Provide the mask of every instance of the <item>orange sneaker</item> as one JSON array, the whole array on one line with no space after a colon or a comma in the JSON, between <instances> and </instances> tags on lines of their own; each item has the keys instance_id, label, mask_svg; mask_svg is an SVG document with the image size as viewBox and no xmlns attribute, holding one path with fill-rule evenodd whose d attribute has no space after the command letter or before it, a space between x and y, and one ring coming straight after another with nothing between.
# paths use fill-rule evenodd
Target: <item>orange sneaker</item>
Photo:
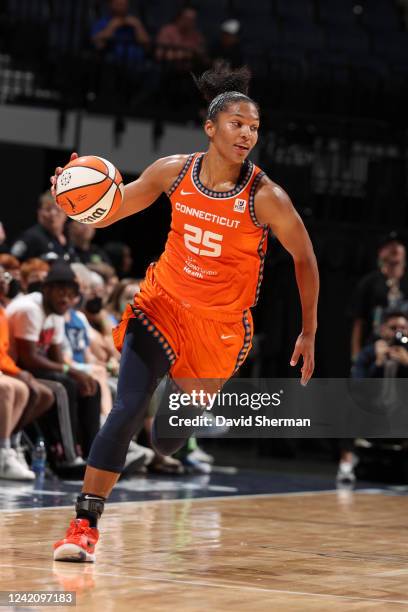
<instances>
[{"instance_id":1,"label":"orange sneaker","mask_svg":"<svg viewBox=\"0 0 408 612\"><path fill-rule=\"evenodd\" d=\"M94 553L96 544L99 538L99 532L97 528L90 528L88 519L73 519L71 522L64 539L57 541L54 545L54 560L59 561L82 562L95 562L96 557Z\"/></svg>"}]
</instances>

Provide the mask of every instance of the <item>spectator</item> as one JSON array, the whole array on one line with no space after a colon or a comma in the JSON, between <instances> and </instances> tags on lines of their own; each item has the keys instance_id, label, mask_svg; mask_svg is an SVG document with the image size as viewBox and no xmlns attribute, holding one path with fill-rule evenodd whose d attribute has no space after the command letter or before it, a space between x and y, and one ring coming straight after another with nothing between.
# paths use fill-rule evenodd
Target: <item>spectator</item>
<instances>
[{"instance_id":1,"label":"spectator","mask_svg":"<svg viewBox=\"0 0 408 612\"><path fill-rule=\"evenodd\" d=\"M108 242L104 248L112 264L115 269L119 279L130 276L133 265L133 259L130 247L122 242Z\"/></svg>"},{"instance_id":2,"label":"spectator","mask_svg":"<svg viewBox=\"0 0 408 612\"><path fill-rule=\"evenodd\" d=\"M87 457L92 442L99 428L100 412L100 389L95 380L86 374L64 363L62 349L64 338L64 316L70 306L72 299L79 294L78 284L69 265L65 263L56 263L51 269L43 285L42 293L36 292L17 298L7 308L12 336L19 366L42 378L59 382L64 386L68 395L74 436L81 445L83 456Z\"/></svg>"},{"instance_id":3,"label":"spectator","mask_svg":"<svg viewBox=\"0 0 408 612\"><path fill-rule=\"evenodd\" d=\"M71 243L74 248L78 261L84 264L105 262L110 265L110 261L104 250L92 243L96 230L92 225L71 221L68 226L68 235Z\"/></svg>"},{"instance_id":4,"label":"spectator","mask_svg":"<svg viewBox=\"0 0 408 612\"><path fill-rule=\"evenodd\" d=\"M352 372L354 378L380 378L384 377L389 378L408 378L408 349L402 344L398 342L398 335L408 338L408 318L406 313L398 310L389 310L384 313L382 319L379 332L379 338L375 341L365 346L359 354L353 367Z\"/></svg>"},{"instance_id":5,"label":"spectator","mask_svg":"<svg viewBox=\"0 0 408 612\"><path fill-rule=\"evenodd\" d=\"M4 374L0 370L0 479L27 480L35 480L35 473L23 467L19 461L15 451L11 446L10 437L13 429L21 417L29 397L29 392L28 388L22 381Z\"/></svg>"},{"instance_id":6,"label":"spectator","mask_svg":"<svg viewBox=\"0 0 408 612\"><path fill-rule=\"evenodd\" d=\"M205 41L203 36L197 28L197 10L192 6L182 8L171 23L163 26L160 30L157 36L157 43L158 47L156 53L157 59L177 63L177 66L185 70L189 70L192 64L192 60L197 57L203 59L205 55Z\"/></svg>"},{"instance_id":7,"label":"spectator","mask_svg":"<svg viewBox=\"0 0 408 612\"><path fill-rule=\"evenodd\" d=\"M4 270L10 274L10 280L8 286L8 291L7 296L4 297L4 303L7 304L13 299L21 293L21 277L20 264L19 260L15 257L11 255L7 254L0 254L0 265Z\"/></svg>"},{"instance_id":8,"label":"spectator","mask_svg":"<svg viewBox=\"0 0 408 612\"><path fill-rule=\"evenodd\" d=\"M140 291L140 284L143 279L137 279L127 278L121 280L116 286L111 296L107 306L107 309L111 317L113 324L117 325L120 321L127 304L133 302L134 295Z\"/></svg>"},{"instance_id":9,"label":"spectator","mask_svg":"<svg viewBox=\"0 0 408 612\"><path fill-rule=\"evenodd\" d=\"M104 283L105 287L105 296L104 294L105 301L108 301L119 280L115 270L113 266L103 262L97 263L89 263L87 266L88 269L96 273L103 278Z\"/></svg>"},{"instance_id":10,"label":"spectator","mask_svg":"<svg viewBox=\"0 0 408 612\"><path fill-rule=\"evenodd\" d=\"M7 253L9 249L8 249L6 233L4 227L3 223L0 221L0 253Z\"/></svg>"},{"instance_id":11,"label":"spectator","mask_svg":"<svg viewBox=\"0 0 408 612\"><path fill-rule=\"evenodd\" d=\"M237 68L243 65L244 62L243 57L239 34L240 30L240 22L235 19L228 19L222 23L218 40L213 46L211 50L211 58L214 62L218 60L225 60L233 68Z\"/></svg>"},{"instance_id":12,"label":"spectator","mask_svg":"<svg viewBox=\"0 0 408 612\"><path fill-rule=\"evenodd\" d=\"M129 4L128 0L110 0L108 3L109 13L94 24L92 28L91 35L94 46L99 51L104 51L111 60L116 62L132 64L143 64L145 57L145 50L150 42L150 38L139 18L129 13Z\"/></svg>"},{"instance_id":13,"label":"spectator","mask_svg":"<svg viewBox=\"0 0 408 612\"><path fill-rule=\"evenodd\" d=\"M351 346L352 359L355 359L365 344L371 340L378 331L382 313L387 308L401 308L405 310L408 306L408 278L406 272L406 251L403 241L396 233L392 232L382 240L378 248L378 270L370 273L363 278L359 283L352 300L351 314L353 319Z\"/></svg>"},{"instance_id":14,"label":"spectator","mask_svg":"<svg viewBox=\"0 0 408 612\"><path fill-rule=\"evenodd\" d=\"M360 379L375 378L408 378L408 348L401 339L408 339L408 317L404 312L396 310L388 310L383 313L379 331L379 338L363 348L357 356L352 371L352 377ZM337 478L338 481L347 482L354 482L355 478L354 469L357 460L352 450L353 446L352 441L342 440L341 444L342 448Z\"/></svg>"},{"instance_id":15,"label":"spectator","mask_svg":"<svg viewBox=\"0 0 408 612\"><path fill-rule=\"evenodd\" d=\"M26 293L31 293L41 291L43 283L49 271L50 267L48 263L38 258L32 258L22 263L20 268L21 278L21 288Z\"/></svg>"},{"instance_id":16,"label":"spectator","mask_svg":"<svg viewBox=\"0 0 408 612\"><path fill-rule=\"evenodd\" d=\"M8 322L4 308L6 304L6 299L10 280L10 276L0 265L0 371L25 383L29 390L29 398L19 422L15 433L12 437L12 445L15 449L19 460L26 469L28 468L21 445L21 429L44 414L54 403L54 397L51 391L44 385L39 382L27 371L21 370L16 364L9 352L9 331Z\"/></svg>"},{"instance_id":17,"label":"spectator","mask_svg":"<svg viewBox=\"0 0 408 612\"><path fill-rule=\"evenodd\" d=\"M40 257L51 261L59 258L69 261L75 261L75 251L67 239L64 233L64 228L67 217L63 211L57 206L52 197L48 190L39 197L37 215L38 223L24 232L12 246L10 253L22 261L34 257Z\"/></svg>"},{"instance_id":18,"label":"spectator","mask_svg":"<svg viewBox=\"0 0 408 612\"><path fill-rule=\"evenodd\" d=\"M117 376L119 367L118 358L118 354L113 344L111 335L112 323L107 312L102 312L103 301L101 296L104 294L104 287L102 278L98 274L91 272L85 265L78 263L73 263L72 268L80 285L81 301L81 309L86 312L88 325L88 334L90 341L90 348L97 362L103 363L112 376ZM89 324L91 319L94 323L94 325ZM95 290L95 281L98 288ZM105 330L103 335L100 330Z\"/></svg>"}]
</instances>

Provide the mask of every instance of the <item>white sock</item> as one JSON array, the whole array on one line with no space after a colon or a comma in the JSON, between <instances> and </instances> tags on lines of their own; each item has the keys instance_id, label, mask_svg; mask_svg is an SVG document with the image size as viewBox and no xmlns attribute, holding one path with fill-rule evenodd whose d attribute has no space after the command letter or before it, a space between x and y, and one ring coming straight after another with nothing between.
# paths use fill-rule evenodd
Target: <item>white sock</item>
<instances>
[{"instance_id":1,"label":"white sock","mask_svg":"<svg viewBox=\"0 0 408 612\"><path fill-rule=\"evenodd\" d=\"M0 438L0 449L10 449L10 438Z\"/></svg>"}]
</instances>

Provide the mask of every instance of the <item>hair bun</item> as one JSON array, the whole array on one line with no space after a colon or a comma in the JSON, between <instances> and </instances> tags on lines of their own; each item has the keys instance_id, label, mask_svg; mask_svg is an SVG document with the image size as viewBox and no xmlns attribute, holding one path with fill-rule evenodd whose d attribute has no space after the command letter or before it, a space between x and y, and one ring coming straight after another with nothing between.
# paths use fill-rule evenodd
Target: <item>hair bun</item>
<instances>
[{"instance_id":1,"label":"hair bun","mask_svg":"<svg viewBox=\"0 0 408 612\"><path fill-rule=\"evenodd\" d=\"M214 98L220 94L231 91L242 93L244 95L248 95L249 86L251 78L251 73L248 67L244 66L234 70L230 68L229 64L221 59L214 63L214 67L204 72L198 79L194 77L196 83L198 88L207 102L211 102Z\"/></svg>"}]
</instances>

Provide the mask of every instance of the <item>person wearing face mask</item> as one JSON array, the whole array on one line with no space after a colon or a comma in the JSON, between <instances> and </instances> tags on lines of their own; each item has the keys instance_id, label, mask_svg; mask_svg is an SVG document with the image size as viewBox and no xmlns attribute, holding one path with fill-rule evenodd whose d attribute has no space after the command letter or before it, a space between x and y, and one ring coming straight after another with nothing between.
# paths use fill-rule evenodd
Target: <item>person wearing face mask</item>
<instances>
[{"instance_id":1,"label":"person wearing face mask","mask_svg":"<svg viewBox=\"0 0 408 612\"><path fill-rule=\"evenodd\" d=\"M134 295L140 291L140 283L142 279L125 278L119 281L114 289L107 305L107 309L114 325L116 325L120 322L122 315L126 308L127 304L132 302Z\"/></svg>"},{"instance_id":2,"label":"person wearing face mask","mask_svg":"<svg viewBox=\"0 0 408 612\"><path fill-rule=\"evenodd\" d=\"M50 267L48 263L39 258L31 258L21 264L20 272L21 274L21 287L25 293L32 293L41 291L44 281L49 271Z\"/></svg>"},{"instance_id":3,"label":"person wearing face mask","mask_svg":"<svg viewBox=\"0 0 408 612\"><path fill-rule=\"evenodd\" d=\"M15 257L9 254L0 254L0 265L4 270L10 274L10 280L8 286L8 290L6 300L6 305L20 294L22 293L21 280L21 275L20 264L19 260Z\"/></svg>"},{"instance_id":4,"label":"person wearing face mask","mask_svg":"<svg viewBox=\"0 0 408 612\"><path fill-rule=\"evenodd\" d=\"M377 254L378 268L361 279L352 298L350 313L353 320L351 340L351 358L353 362L366 344L378 337L382 315L385 309L396 308L408 313L408 276L406 270L406 248L403 238L395 232L391 232L379 242Z\"/></svg>"},{"instance_id":5,"label":"person wearing face mask","mask_svg":"<svg viewBox=\"0 0 408 612\"><path fill-rule=\"evenodd\" d=\"M55 203L49 191L47 191L39 196L37 215L37 224L31 227L24 232L11 247L11 254L20 260L25 260L35 257L44 257L50 260L62 259L66 261L76 261L77 259L74 248L65 235L64 231L65 223L67 218L64 212Z\"/></svg>"}]
</instances>

